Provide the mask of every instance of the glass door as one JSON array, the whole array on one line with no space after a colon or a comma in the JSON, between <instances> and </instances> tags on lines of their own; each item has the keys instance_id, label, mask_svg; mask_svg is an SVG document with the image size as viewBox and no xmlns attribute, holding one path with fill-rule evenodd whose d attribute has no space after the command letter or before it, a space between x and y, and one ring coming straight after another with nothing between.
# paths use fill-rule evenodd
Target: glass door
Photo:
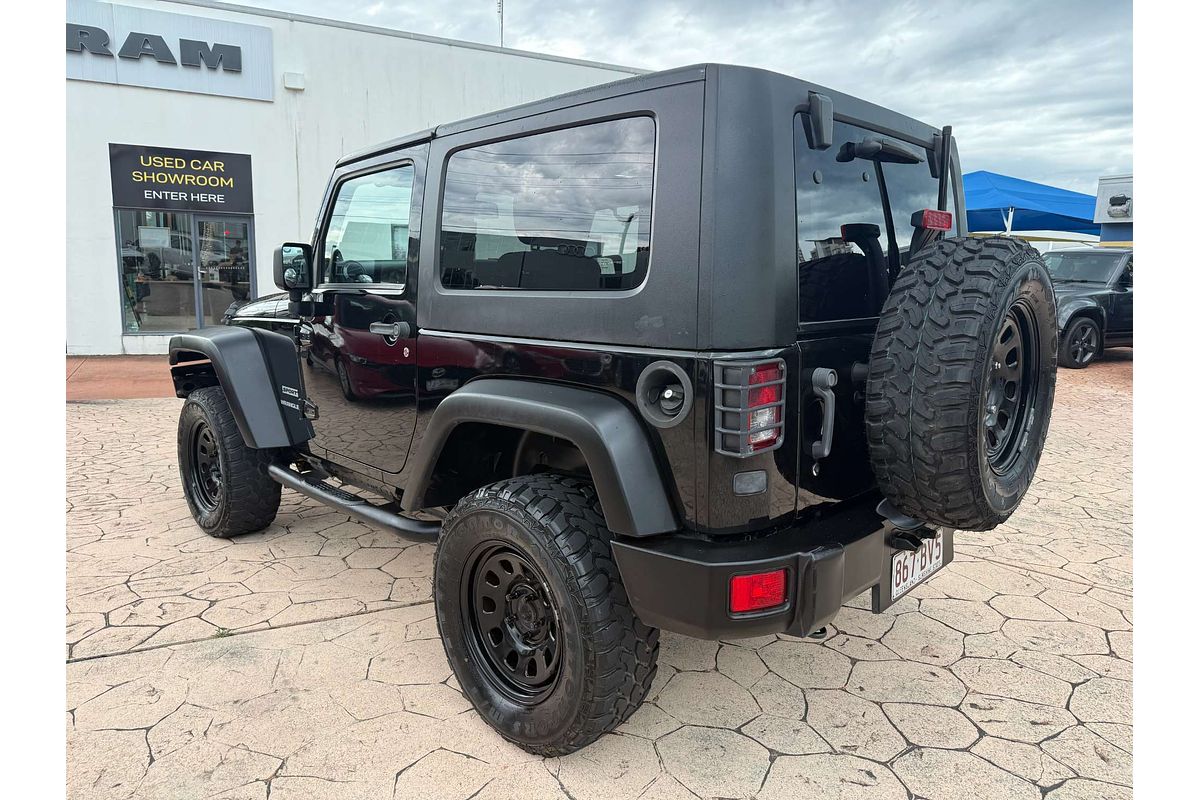
<instances>
[{"instance_id":1,"label":"glass door","mask_svg":"<svg viewBox=\"0 0 1200 800\"><path fill-rule=\"evenodd\" d=\"M184 212L116 209L116 217L124 327L126 333L172 333L221 324L224 313L233 303L245 303L252 296L252 223L249 217L203 215Z\"/></svg>"},{"instance_id":2,"label":"glass door","mask_svg":"<svg viewBox=\"0 0 1200 800\"><path fill-rule=\"evenodd\" d=\"M119 209L116 214L121 276L124 328L127 333L164 333L188 330L196 326L195 280L192 213Z\"/></svg>"},{"instance_id":3,"label":"glass door","mask_svg":"<svg viewBox=\"0 0 1200 800\"><path fill-rule=\"evenodd\" d=\"M251 298L252 256L251 226L248 217L212 216L197 214L196 218L197 288L197 304L201 327L221 324L222 316L232 303L244 303Z\"/></svg>"}]
</instances>

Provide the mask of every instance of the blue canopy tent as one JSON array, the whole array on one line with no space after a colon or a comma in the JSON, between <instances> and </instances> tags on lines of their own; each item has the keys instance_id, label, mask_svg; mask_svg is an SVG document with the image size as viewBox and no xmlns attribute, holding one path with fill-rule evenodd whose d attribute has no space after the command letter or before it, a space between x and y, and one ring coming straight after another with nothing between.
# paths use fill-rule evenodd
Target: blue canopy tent
<instances>
[{"instance_id":1,"label":"blue canopy tent","mask_svg":"<svg viewBox=\"0 0 1200 800\"><path fill-rule=\"evenodd\" d=\"M1057 231L1100 235L1100 225L1093 222L1096 196L1061 189L1046 185L985 171L975 171L962 176L967 212L968 230L973 231L1030 231L1034 230Z\"/></svg>"}]
</instances>

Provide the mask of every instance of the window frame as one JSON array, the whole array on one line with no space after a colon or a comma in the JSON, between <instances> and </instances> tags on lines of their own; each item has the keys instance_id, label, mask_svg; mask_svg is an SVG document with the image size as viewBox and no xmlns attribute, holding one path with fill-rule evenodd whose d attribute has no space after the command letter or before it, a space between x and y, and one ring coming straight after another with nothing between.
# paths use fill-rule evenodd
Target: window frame
<instances>
[{"instance_id":1,"label":"window frame","mask_svg":"<svg viewBox=\"0 0 1200 800\"><path fill-rule=\"evenodd\" d=\"M404 296L413 282L411 272L414 263L412 243L413 237L411 222L414 208L422 195L417 185L422 176L415 157L407 156L383 165L373 164L338 176L328 194L328 200L320 219L320 224L315 234L313 257L319 277L323 280L325 276L324 248L331 220L342 188L347 182L367 176L390 171L408 166L413 172L410 193L409 218L410 222L409 235L410 245L405 267L406 283L369 283L317 282L311 291L315 293L327 291L363 291L369 289L373 293L397 297Z\"/></svg>"},{"instance_id":2,"label":"window frame","mask_svg":"<svg viewBox=\"0 0 1200 800\"><path fill-rule=\"evenodd\" d=\"M657 115L648 109L588 118L507 135L482 138L464 143L447 150L441 159L437 203L432 234L436 256L432 270L437 292L449 295L512 296L558 298L567 297L592 297L615 298L636 294L646 286L654 260L654 221L659 193L660 163L660 122ZM640 281L634 286L618 289L558 289L511 287L475 288L449 287L443 281L441 240L447 178L451 159L460 152L510 141L611 122L639 118L648 119L653 127L652 174L650 190L648 244L646 266Z\"/></svg>"}]
</instances>

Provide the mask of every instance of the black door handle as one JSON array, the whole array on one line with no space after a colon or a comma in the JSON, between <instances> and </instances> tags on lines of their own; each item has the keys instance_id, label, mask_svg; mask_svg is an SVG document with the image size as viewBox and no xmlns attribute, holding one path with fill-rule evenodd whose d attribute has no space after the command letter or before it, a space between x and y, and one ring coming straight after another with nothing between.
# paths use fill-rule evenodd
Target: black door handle
<instances>
[{"instance_id":1,"label":"black door handle","mask_svg":"<svg viewBox=\"0 0 1200 800\"><path fill-rule=\"evenodd\" d=\"M836 404L833 388L837 383L837 374L835 370L826 368L817 368L812 371L811 381L813 390L817 395L822 407L822 421L820 438L811 445L811 455L814 460L818 460L828 457L832 449Z\"/></svg>"}]
</instances>

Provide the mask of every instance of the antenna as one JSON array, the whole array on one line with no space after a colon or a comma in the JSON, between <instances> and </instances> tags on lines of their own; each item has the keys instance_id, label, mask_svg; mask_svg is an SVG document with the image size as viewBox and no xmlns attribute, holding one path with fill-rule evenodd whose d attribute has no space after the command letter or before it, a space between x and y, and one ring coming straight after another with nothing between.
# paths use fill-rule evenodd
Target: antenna
<instances>
[{"instance_id":1,"label":"antenna","mask_svg":"<svg viewBox=\"0 0 1200 800\"><path fill-rule=\"evenodd\" d=\"M499 29L500 47L504 47L504 0L497 0L497 7L499 19Z\"/></svg>"}]
</instances>

